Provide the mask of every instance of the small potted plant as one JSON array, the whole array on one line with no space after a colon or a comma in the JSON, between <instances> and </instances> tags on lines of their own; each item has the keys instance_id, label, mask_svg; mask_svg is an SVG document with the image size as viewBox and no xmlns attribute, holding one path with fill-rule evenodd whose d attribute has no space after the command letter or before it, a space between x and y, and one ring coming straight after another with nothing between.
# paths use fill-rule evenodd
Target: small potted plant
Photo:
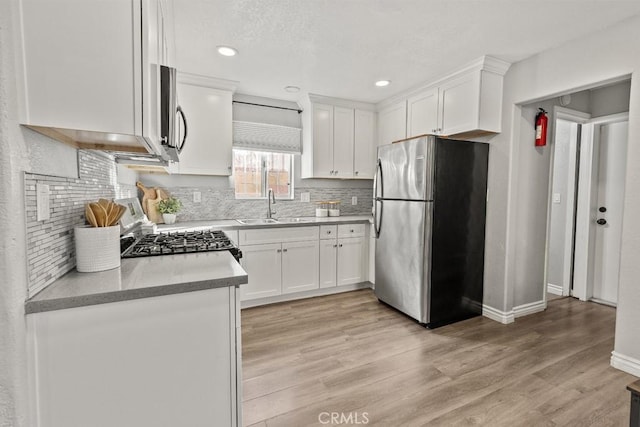
<instances>
[{"instance_id":1,"label":"small potted plant","mask_svg":"<svg viewBox=\"0 0 640 427\"><path fill-rule=\"evenodd\" d=\"M158 207L158 211L162 214L165 224L174 224L176 220L176 213L183 207L179 199L172 197L159 201Z\"/></svg>"}]
</instances>

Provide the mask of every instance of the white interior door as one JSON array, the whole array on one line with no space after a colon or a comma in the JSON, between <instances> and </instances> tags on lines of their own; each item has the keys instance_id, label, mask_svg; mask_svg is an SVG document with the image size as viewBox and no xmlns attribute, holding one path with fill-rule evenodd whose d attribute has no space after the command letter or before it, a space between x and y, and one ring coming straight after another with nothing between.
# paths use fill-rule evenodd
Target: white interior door
<instances>
[{"instance_id":1,"label":"white interior door","mask_svg":"<svg viewBox=\"0 0 640 427\"><path fill-rule=\"evenodd\" d=\"M598 165L598 176L596 185L597 193L595 211L595 240L593 258L593 298L613 304L617 303L622 225L628 129L628 121L601 125L599 130Z\"/></svg>"}]
</instances>

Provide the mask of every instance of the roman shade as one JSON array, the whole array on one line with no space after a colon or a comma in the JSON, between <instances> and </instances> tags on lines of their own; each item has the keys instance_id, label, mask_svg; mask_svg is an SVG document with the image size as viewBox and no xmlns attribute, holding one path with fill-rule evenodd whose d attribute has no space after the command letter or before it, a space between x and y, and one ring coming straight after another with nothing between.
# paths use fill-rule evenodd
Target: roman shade
<instances>
[{"instance_id":1,"label":"roman shade","mask_svg":"<svg viewBox=\"0 0 640 427\"><path fill-rule=\"evenodd\" d=\"M259 151L284 152L301 154L301 128L270 124L242 121L233 121L233 148L249 149Z\"/></svg>"}]
</instances>

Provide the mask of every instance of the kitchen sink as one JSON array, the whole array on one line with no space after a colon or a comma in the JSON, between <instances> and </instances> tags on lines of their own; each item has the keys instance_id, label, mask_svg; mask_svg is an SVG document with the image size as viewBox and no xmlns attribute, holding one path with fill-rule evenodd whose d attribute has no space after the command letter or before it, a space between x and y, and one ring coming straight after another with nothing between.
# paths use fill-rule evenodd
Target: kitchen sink
<instances>
[{"instance_id":1,"label":"kitchen sink","mask_svg":"<svg viewBox=\"0 0 640 427\"><path fill-rule=\"evenodd\" d=\"M280 222L276 220L271 218L259 218L257 219L237 219L235 220L241 224L248 225L274 224Z\"/></svg>"},{"instance_id":2,"label":"kitchen sink","mask_svg":"<svg viewBox=\"0 0 640 427\"><path fill-rule=\"evenodd\" d=\"M316 220L313 218L304 218L298 217L296 218L282 218L278 219L279 224L280 223L298 223L313 222Z\"/></svg>"}]
</instances>

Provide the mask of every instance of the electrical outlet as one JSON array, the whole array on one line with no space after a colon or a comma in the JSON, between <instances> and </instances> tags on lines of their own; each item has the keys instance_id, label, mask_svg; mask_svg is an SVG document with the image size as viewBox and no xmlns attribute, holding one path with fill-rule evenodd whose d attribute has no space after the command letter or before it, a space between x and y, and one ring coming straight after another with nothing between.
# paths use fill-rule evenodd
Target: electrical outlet
<instances>
[{"instance_id":1,"label":"electrical outlet","mask_svg":"<svg viewBox=\"0 0 640 427\"><path fill-rule=\"evenodd\" d=\"M553 193L553 203L558 204L562 203L561 202L561 194L559 193Z\"/></svg>"},{"instance_id":2,"label":"electrical outlet","mask_svg":"<svg viewBox=\"0 0 640 427\"><path fill-rule=\"evenodd\" d=\"M352 205L357 205L358 203L358 201L357 196L353 196L351 202Z\"/></svg>"},{"instance_id":3,"label":"electrical outlet","mask_svg":"<svg viewBox=\"0 0 640 427\"><path fill-rule=\"evenodd\" d=\"M193 202L196 203L200 203L201 201L201 192L197 191L193 192Z\"/></svg>"},{"instance_id":4,"label":"electrical outlet","mask_svg":"<svg viewBox=\"0 0 640 427\"><path fill-rule=\"evenodd\" d=\"M43 184L36 184L36 197L37 217L37 221L41 221L50 219L50 200L49 202L50 192L49 185Z\"/></svg>"},{"instance_id":5,"label":"electrical outlet","mask_svg":"<svg viewBox=\"0 0 640 427\"><path fill-rule=\"evenodd\" d=\"M301 196L300 201L303 202L310 202L310 193L308 192L304 192L300 194L302 195Z\"/></svg>"}]
</instances>

